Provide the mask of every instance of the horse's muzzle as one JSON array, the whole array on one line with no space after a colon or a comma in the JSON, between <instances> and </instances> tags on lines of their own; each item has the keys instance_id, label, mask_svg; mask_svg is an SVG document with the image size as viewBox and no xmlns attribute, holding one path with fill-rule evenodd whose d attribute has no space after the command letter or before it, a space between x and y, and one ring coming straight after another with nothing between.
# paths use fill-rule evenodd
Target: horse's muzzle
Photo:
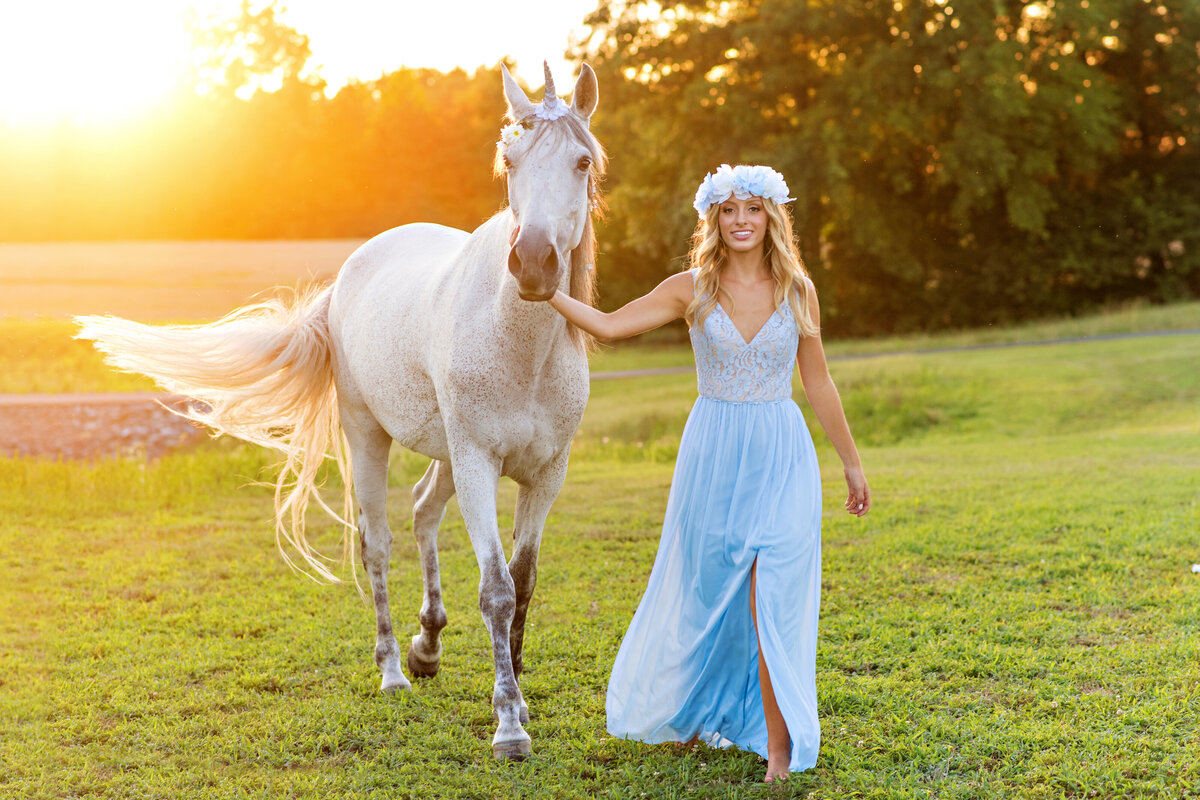
<instances>
[{"instance_id":1,"label":"horse's muzzle","mask_svg":"<svg viewBox=\"0 0 1200 800\"><path fill-rule=\"evenodd\" d=\"M517 281L518 295L522 300L537 302L549 300L554 294L559 282L559 258L553 245L547 244L528 246L519 241L510 251L508 262L509 271Z\"/></svg>"}]
</instances>

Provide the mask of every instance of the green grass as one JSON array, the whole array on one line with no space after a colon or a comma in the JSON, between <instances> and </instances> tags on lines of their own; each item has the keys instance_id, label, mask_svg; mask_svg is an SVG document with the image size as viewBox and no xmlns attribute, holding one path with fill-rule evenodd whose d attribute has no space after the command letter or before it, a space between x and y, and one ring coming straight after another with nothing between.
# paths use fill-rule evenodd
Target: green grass
<instances>
[{"instance_id":1,"label":"green grass","mask_svg":"<svg viewBox=\"0 0 1200 800\"><path fill-rule=\"evenodd\" d=\"M153 390L153 383L144 377L117 373L105 367L89 342L72 340L76 327L69 320L51 317L0 316L0 340L6 343L0 351L0 393L112 392ZM832 358L987 344L1029 342L1071 337L1200 328L1200 303L1181 303L1167 306L1136 306L1081 318L1030 323L1009 328L989 328L922 336L827 341L824 348ZM636 339L625 342L600 345L590 358L593 372L601 372L680 367L693 365L689 346L655 343L642 345ZM660 342L651 335L650 342Z\"/></svg>"},{"instance_id":2,"label":"green grass","mask_svg":"<svg viewBox=\"0 0 1200 800\"><path fill-rule=\"evenodd\" d=\"M107 367L90 342L72 339L78 327L68 320L45 318L26 319L14 317L0 317L0 340L6 343L0 353L0 394L51 393L77 392L81 393L149 391L156 389L154 382L143 376L117 372Z\"/></svg>"},{"instance_id":3,"label":"green grass","mask_svg":"<svg viewBox=\"0 0 1200 800\"><path fill-rule=\"evenodd\" d=\"M371 612L350 585L318 586L289 571L273 548L269 491L251 486L271 457L238 443L212 442L149 465L127 459L88 465L0 459L0 797L178 797L1045 798L1200 797L1200 577L1189 570L1199 560L1200 335L835 362L832 367L863 452L876 506L862 521L838 512L844 489L835 455L817 430L826 499L818 692L824 740L818 766L778 787L760 785L763 763L751 753L622 743L605 735L603 705L608 670L652 564L680 426L695 392L693 375L673 375L597 383L573 453L570 474L547 526L529 625L523 686L531 708L535 757L519 765L492 761L489 645L476 606L477 566L455 506L442 526L441 557L449 620L441 675L398 697L379 694ZM420 458L393 453L393 610L400 639L415 634L421 581L409 529L408 485L424 467ZM511 525L513 486L501 482L502 530ZM324 526L327 551L337 548L337 531Z\"/></svg>"},{"instance_id":4,"label":"green grass","mask_svg":"<svg viewBox=\"0 0 1200 800\"><path fill-rule=\"evenodd\" d=\"M840 341L835 341L828 347L832 355L849 355L978 345L1026 342L1090 336L1165 330L1200 330L1200 301L1166 305L1135 304L1106 312L1079 317L1034 321L1008 326L990 326L982 328L931 334Z\"/></svg>"}]
</instances>

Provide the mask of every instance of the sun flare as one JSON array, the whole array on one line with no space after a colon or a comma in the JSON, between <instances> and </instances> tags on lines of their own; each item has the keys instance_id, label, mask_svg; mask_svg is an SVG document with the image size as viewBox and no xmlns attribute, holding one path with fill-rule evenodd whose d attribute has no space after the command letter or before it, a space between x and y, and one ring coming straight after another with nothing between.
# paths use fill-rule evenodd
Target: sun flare
<instances>
[{"instance_id":1,"label":"sun flare","mask_svg":"<svg viewBox=\"0 0 1200 800\"><path fill-rule=\"evenodd\" d=\"M174 87L185 69L188 38L177 8L168 3L96 3L70 2L58 4L4 3L0 9L0 122L14 126L68 121L85 124L112 120L147 108Z\"/></svg>"},{"instance_id":2,"label":"sun flare","mask_svg":"<svg viewBox=\"0 0 1200 800\"><path fill-rule=\"evenodd\" d=\"M24 0L0 0L0 126L35 127L66 122L82 126L119 122L164 100L191 79L189 13L201 21L236 16L241 0L59 0L53 3ZM410 0L279 0L279 20L310 37L312 64L327 82L331 94L351 80L369 80L405 65L447 70L495 64L503 55L515 58L524 77L539 86L542 60L547 58L558 76L570 75L571 67L561 55L571 32L594 5L594 0L560 0L514 26L510 7L487 0L463 0L454 4L431 5ZM429 33L455 26L464 15L473 21L450 38ZM252 0L250 8L258 10L272 0Z\"/></svg>"}]
</instances>

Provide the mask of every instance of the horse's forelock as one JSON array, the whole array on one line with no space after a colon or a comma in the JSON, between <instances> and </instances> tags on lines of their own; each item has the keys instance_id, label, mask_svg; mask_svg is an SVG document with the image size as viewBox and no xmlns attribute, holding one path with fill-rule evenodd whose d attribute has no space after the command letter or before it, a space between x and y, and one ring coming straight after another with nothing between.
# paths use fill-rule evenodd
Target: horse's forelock
<instances>
[{"instance_id":1,"label":"horse's forelock","mask_svg":"<svg viewBox=\"0 0 1200 800\"><path fill-rule=\"evenodd\" d=\"M572 113L552 121L537 120L531 131L523 138L526 148L533 147L542 139L552 134L563 135L565 131L574 139L588 150L592 161L591 173L593 181L593 190L605 173L607 164L607 155L602 145L590 131L586 123ZM494 161L494 174L498 177L504 174L503 147L502 143L497 143L496 153ZM503 121L506 125L517 121L506 116Z\"/></svg>"}]
</instances>

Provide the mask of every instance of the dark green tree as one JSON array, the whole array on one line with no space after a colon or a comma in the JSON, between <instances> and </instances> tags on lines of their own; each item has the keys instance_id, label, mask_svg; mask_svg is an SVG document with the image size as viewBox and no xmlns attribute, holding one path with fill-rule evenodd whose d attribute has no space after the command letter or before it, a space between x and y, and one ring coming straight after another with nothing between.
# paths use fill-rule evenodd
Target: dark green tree
<instances>
[{"instance_id":1,"label":"dark green tree","mask_svg":"<svg viewBox=\"0 0 1200 800\"><path fill-rule=\"evenodd\" d=\"M615 302L652 284L686 248L691 187L718 162L768 162L785 172L793 189L802 253L824 296L827 324L836 329L865 332L970 324L1077 309L1092 303L1145 296L1165 299L1200 292L1200 244L1191 232L1196 206L1197 41L1200 23L1195 3L1128 0L957 3L952 0L740 0L676 3L653 15L648 3L603 2L588 20L593 35L575 50L605 76L606 113L596 124L612 154L612 216L600 239L611 256L602 281L617 273Z\"/></svg>"}]
</instances>

